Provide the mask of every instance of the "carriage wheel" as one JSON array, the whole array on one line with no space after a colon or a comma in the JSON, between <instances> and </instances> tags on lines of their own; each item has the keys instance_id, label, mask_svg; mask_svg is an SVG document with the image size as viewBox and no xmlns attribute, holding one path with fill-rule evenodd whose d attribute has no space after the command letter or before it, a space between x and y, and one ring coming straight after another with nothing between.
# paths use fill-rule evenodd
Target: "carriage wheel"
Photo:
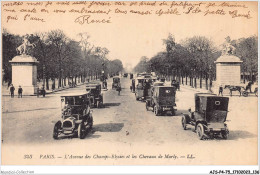
<instances>
[{"instance_id":1,"label":"carriage wheel","mask_svg":"<svg viewBox=\"0 0 260 175\"><path fill-rule=\"evenodd\" d=\"M202 124L200 123L199 123L196 128L196 131L198 136L200 140L203 140L204 138L204 128Z\"/></svg>"},{"instance_id":2,"label":"carriage wheel","mask_svg":"<svg viewBox=\"0 0 260 175\"><path fill-rule=\"evenodd\" d=\"M185 116L182 116L182 126L184 130L186 130L187 122Z\"/></svg>"},{"instance_id":3,"label":"carriage wheel","mask_svg":"<svg viewBox=\"0 0 260 175\"><path fill-rule=\"evenodd\" d=\"M247 91L243 91L242 95L245 97L249 96L248 95L248 92Z\"/></svg>"}]
</instances>

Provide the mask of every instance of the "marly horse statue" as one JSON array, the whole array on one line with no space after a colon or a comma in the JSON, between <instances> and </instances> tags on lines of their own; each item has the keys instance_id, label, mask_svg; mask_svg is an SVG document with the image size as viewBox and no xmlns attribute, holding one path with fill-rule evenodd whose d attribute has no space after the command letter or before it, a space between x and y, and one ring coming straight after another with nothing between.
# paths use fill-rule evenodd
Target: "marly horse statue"
<instances>
[{"instance_id":1,"label":"marly horse statue","mask_svg":"<svg viewBox=\"0 0 260 175\"><path fill-rule=\"evenodd\" d=\"M29 51L36 46L34 45L36 44L31 44L28 39L28 38L27 34L25 37L24 35L23 42L20 46L16 48L16 50L18 53L19 54L25 54L25 55L29 54Z\"/></svg>"}]
</instances>

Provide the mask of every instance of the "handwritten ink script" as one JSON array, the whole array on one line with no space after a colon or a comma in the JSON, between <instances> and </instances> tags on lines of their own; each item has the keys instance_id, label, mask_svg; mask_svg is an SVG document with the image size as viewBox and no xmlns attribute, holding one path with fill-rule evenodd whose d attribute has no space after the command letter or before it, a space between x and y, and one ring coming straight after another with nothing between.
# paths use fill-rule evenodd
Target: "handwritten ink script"
<instances>
[{"instance_id":1,"label":"handwritten ink script","mask_svg":"<svg viewBox=\"0 0 260 175\"><path fill-rule=\"evenodd\" d=\"M43 23L50 21L55 15L57 18L62 17L66 18L69 21L80 25L103 24L109 24L126 15L145 16L150 16L154 18L167 16L176 17L187 15L200 15L201 17L216 16L225 16L228 18L234 18L251 20L252 16L252 10L248 4L244 2L219 2L205 1L201 2L173 1L174 2L166 1L155 1L151 2L147 1L120 2L120 1L115 2L109 1L110 2L82 1L61 1L57 2L53 1L41 2L23 2L3 2L2 6L4 22L9 23L17 21Z\"/></svg>"}]
</instances>

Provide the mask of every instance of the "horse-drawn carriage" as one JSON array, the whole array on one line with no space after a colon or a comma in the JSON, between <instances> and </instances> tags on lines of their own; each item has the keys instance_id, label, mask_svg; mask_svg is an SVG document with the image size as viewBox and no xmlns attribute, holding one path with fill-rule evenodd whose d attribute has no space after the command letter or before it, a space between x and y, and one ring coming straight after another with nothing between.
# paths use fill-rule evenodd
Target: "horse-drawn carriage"
<instances>
[{"instance_id":1,"label":"horse-drawn carriage","mask_svg":"<svg viewBox=\"0 0 260 175\"><path fill-rule=\"evenodd\" d=\"M258 86L256 85L254 85L253 89L254 89L252 92L252 87L253 83L249 82L248 85L244 86L246 87L242 86L229 85L225 85L224 88L225 89L229 89L230 93L229 92L230 96L232 96L232 92L234 91L238 91L241 97L242 94L245 98L246 97L250 94L252 93L256 95L254 96L258 96Z\"/></svg>"}]
</instances>

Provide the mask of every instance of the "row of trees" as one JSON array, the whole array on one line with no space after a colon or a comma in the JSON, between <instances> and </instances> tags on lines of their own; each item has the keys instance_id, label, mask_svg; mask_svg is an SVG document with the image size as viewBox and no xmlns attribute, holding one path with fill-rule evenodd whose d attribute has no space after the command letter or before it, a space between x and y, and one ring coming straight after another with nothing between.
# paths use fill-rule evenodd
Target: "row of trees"
<instances>
[{"instance_id":1,"label":"row of trees","mask_svg":"<svg viewBox=\"0 0 260 175\"><path fill-rule=\"evenodd\" d=\"M109 52L108 48L96 47L89 42L90 36L86 33L82 33L78 34L78 39L74 40L67 37L62 30L54 30L44 33L36 33L28 36L30 42L34 43L35 47L31 51L30 55L34 56L39 61L38 68L37 80L43 80L45 86L49 90L49 80L53 80L53 85L55 88L55 79L58 79L58 87L66 86L66 82L70 79L74 83L78 81L84 82L87 78L94 79L105 77L109 75L118 73L123 70L123 66L121 60L108 60L107 56ZM3 79L6 83L11 81L11 66L9 62L13 57L17 55L16 49L23 41L23 37L9 33L5 29L2 35L3 47Z\"/></svg>"},{"instance_id":2,"label":"row of trees","mask_svg":"<svg viewBox=\"0 0 260 175\"><path fill-rule=\"evenodd\" d=\"M191 86L197 87L197 82L199 78L199 87L202 88L202 80L205 79L206 89L210 85L212 85L212 80L216 79L215 78L216 68L214 62L217 58L221 56L221 51L217 49L209 39L203 36L196 36L186 39L179 44L175 42L175 39L173 35L169 34L168 38L163 40L163 43L166 47L166 51L158 53L154 56L149 59L145 56L141 57L140 61L133 70L136 72L154 72L158 75L162 77L167 77L171 76L175 79L179 80L183 84L189 81ZM231 41L231 43L236 49L236 55L243 60L242 69L243 74L250 73L249 80L254 80L254 75L258 74L257 69L257 60L258 56L257 43L257 38L256 36Z\"/></svg>"}]
</instances>

